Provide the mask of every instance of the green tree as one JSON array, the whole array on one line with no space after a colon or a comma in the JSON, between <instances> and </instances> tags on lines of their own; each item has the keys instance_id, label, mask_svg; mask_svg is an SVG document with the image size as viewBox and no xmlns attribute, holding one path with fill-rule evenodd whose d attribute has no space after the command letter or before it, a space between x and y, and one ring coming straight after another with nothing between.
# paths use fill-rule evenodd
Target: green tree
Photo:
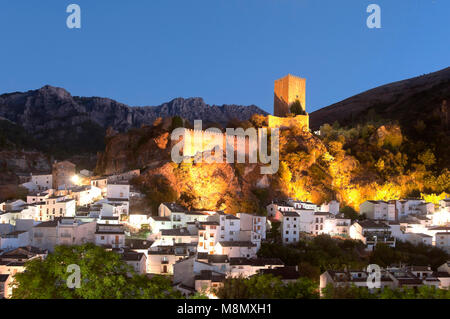
<instances>
[{"instance_id":1,"label":"green tree","mask_svg":"<svg viewBox=\"0 0 450 319\"><path fill-rule=\"evenodd\" d=\"M177 192L173 188L168 180L164 176L160 175L155 175L157 176L152 176L149 182L149 185L145 188L144 192L152 210L157 211L158 206L163 202L173 202L177 200L178 196Z\"/></svg>"},{"instance_id":2,"label":"green tree","mask_svg":"<svg viewBox=\"0 0 450 319\"><path fill-rule=\"evenodd\" d=\"M360 218L360 216L352 207L348 206L343 206L345 207L341 208L340 213L343 213L345 218L351 219L352 222Z\"/></svg>"},{"instance_id":3,"label":"green tree","mask_svg":"<svg viewBox=\"0 0 450 319\"><path fill-rule=\"evenodd\" d=\"M291 113L295 115L305 115L305 111L304 111L300 101L298 100L297 100L291 104L290 109Z\"/></svg>"},{"instance_id":4,"label":"green tree","mask_svg":"<svg viewBox=\"0 0 450 319\"><path fill-rule=\"evenodd\" d=\"M314 299L319 297L317 283L307 278L300 278L294 282L286 284L282 282L280 278L269 275L257 275L249 278L237 277L239 278L227 278L224 283L223 287L219 288L216 293L220 299Z\"/></svg>"},{"instance_id":5,"label":"green tree","mask_svg":"<svg viewBox=\"0 0 450 319\"><path fill-rule=\"evenodd\" d=\"M430 149L427 149L426 151L420 154L419 154L418 158L421 163L422 163L427 167L429 167L435 164L436 163L436 159L434 154L433 153Z\"/></svg>"},{"instance_id":6,"label":"green tree","mask_svg":"<svg viewBox=\"0 0 450 319\"><path fill-rule=\"evenodd\" d=\"M173 290L169 279L157 275L151 279L145 276L136 274L131 267L122 260L120 255L91 244L80 246L56 246L54 253L49 254L45 260L35 259L27 262L25 271L15 275L15 286L13 290L12 299L101 299L174 298L182 296ZM78 265L80 269L80 287L71 289L67 286L67 281L73 273L68 272L68 265Z\"/></svg>"},{"instance_id":7,"label":"green tree","mask_svg":"<svg viewBox=\"0 0 450 319\"><path fill-rule=\"evenodd\" d=\"M183 119L179 116L175 116L172 118L172 122L170 130L171 131L177 128L181 128L184 127L184 123Z\"/></svg>"},{"instance_id":8,"label":"green tree","mask_svg":"<svg viewBox=\"0 0 450 319\"><path fill-rule=\"evenodd\" d=\"M327 299L450 299L450 290L438 289L433 286L421 286L416 289L410 288L398 288L394 289L387 287L370 291L365 287L357 287L353 285L351 286L335 287L330 284L322 290L322 298Z\"/></svg>"}]
</instances>

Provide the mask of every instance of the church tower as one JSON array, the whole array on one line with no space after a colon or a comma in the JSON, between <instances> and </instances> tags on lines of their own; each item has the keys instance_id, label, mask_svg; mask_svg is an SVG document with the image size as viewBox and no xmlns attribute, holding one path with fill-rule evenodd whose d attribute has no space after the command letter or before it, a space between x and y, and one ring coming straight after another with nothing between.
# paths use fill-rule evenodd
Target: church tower
<instances>
[{"instance_id":1,"label":"church tower","mask_svg":"<svg viewBox=\"0 0 450 319\"><path fill-rule=\"evenodd\" d=\"M282 78L275 81L274 96L274 115L278 117L284 117L290 112L290 108L291 104L297 100L300 102L303 109L306 113L306 79L295 76L289 74Z\"/></svg>"}]
</instances>

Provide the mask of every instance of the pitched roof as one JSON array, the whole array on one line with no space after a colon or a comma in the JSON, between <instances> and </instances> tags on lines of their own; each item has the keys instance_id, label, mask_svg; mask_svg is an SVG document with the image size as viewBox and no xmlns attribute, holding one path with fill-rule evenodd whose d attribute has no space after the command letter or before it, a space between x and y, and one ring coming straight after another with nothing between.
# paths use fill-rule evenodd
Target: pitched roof
<instances>
[{"instance_id":1,"label":"pitched roof","mask_svg":"<svg viewBox=\"0 0 450 319\"><path fill-rule=\"evenodd\" d=\"M55 218L54 220L42 222L34 227L37 228L41 228L46 227L50 228L51 227L57 227L58 223L59 222L61 218Z\"/></svg>"},{"instance_id":2,"label":"pitched roof","mask_svg":"<svg viewBox=\"0 0 450 319\"><path fill-rule=\"evenodd\" d=\"M207 257L208 263L226 263L230 260L229 259L228 255L208 255Z\"/></svg>"},{"instance_id":3,"label":"pitched roof","mask_svg":"<svg viewBox=\"0 0 450 319\"><path fill-rule=\"evenodd\" d=\"M169 217L157 216L150 216L150 218L151 218L155 221L162 221L160 222L164 221L165 223L165 221L169 222L170 220L170 218Z\"/></svg>"},{"instance_id":4,"label":"pitched roof","mask_svg":"<svg viewBox=\"0 0 450 319\"><path fill-rule=\"evenodd\" d=\"M161 235L164 236L192 236L187 229L188 228L177 228L173 229L162 229L161 231Z\"/></svg>"},{"instance_id":5,"label":"pitched roof","mask_svg":"<svg viewBox=\"0 0 450 319\"><path fill-rule=\"evenodd\" d=\"M257 245L249 241L222 241L218 243L224 247L256 247Z\"/></svg>"},{"instance_id":6,"label":"pitched roof","mask_svg":"<svg viewBox=\"0 0 450 319\"><path fill-rule=\"evenodd\" d=\"M122 259L126 261L140 261L144 255L144 253L140 253L132 251L127 251L122 253Z\"/></svg>"},{"instance_id":7,"label":"pitched roof","mask_svg":"<svg viewBox=\"0 0 450 319\"><path fill-rule=\"evenodd\" d=\"M145 240L141 239L135 239L127 238L129 239L125 239L125 245L131 249L145 249L143 250L150 248L154 241Z\"/></svg>"},{"instance_id":8,"label":"pitched roof","mask_svg":"<svg viewBox=\"0 0 450 319\"><path fill-rule=\"evenodd\" d=\"M5 282L7 281L10 275L8 274L0 274L0 282L4 283Z\"/></svg>"},{"instance_id":9,"label":"pitched roof","mask_svg":"<svg viewBox=\"0 0 450 319\"><path fill-rule=\"evenodd\" d=\"M276 258L254 258L252 259L248 258L241 257L237 258L230 258L230 265L245 265L258 266L275 265L280 266L284 266L284 262L280 260L282 259Z\"/></svg>"},{"instance_id":10,"label":"pitched roof","mask_svg":"<svg viewBox=\"0 0 450 319\"><path fill-rule=\"evenodd\" d=\"M226 276L227 275L223 274L209 270L201 270L200 274L195 276L195 280L209 280L212 282L220 282L224 281Z\"/></svg>"},{"instance_id":11,"label":"pitched roof","mask_svg":"<svg viewBox=\"0 0 450 319\"><path fill-rule=\"evenodd\" d=\"M383 223L378 223L372 220L362 220L364 221L359 221L358 224L362 226L360 227L367 228L389 228L389 226Z\"/></svg>"},{"instance_id":12,"label":"pitched roof","mask_svg":"<svg viewBox=\"0 0 450 319\"><path fill-rule=\"evenodd\" d=\"M168 207L171 211L182 212L188 211L188 209L176 203L163 202L162 204Z\"/></svg>"},{"instance_id":13,"label":"pitched roof","mask_svg":"<svg viewBox=\"0 0 450 319\"><path fill-rule=\"evenodd\" d=\"M285 217L299 217L299 214L297 212L293 211L281 211L280 213Z\"/></svg>"}]
</instances>

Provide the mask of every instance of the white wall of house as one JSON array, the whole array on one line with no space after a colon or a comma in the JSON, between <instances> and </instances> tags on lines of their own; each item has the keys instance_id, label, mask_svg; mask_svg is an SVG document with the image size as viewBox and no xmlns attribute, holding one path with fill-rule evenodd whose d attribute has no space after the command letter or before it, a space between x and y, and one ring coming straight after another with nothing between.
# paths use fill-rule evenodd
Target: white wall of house
<instances>
[{"instance_id":1,"label":"white wall of house","mask_svg":"<svg viewBox=\"0 0 450 319\"><path fill-rule=\"evenodd\" d=\"M243 257L248 258L255 258L257 255L257 247L245 246L224 246L219 242L218 242L215 247L215 251L214 249L215 254L223 255L227 255L230 258L239 258Z\"/></svg>"},{"instance_id":2,"label":"white wall of house","mask_svg":"<svg viewBox=\"0 0 450 319\"><path fill-rule=\"evenodd\" d=\"M107 198L122 199L129 199L130 193L130 185L118 184L108 184L107 187Z\"/></svg>"},{"instance_id":3,"label":"white wall of house","mask_svg":"<svg viewBox=\"0 0 450 319\"><path fill-rule=\"evenodd\" d=\"M435 243L436 247L440 248L444 250L448 253L450 253L450 232L437 232L435 236Z\"/></svg>"},{"instance_id":4,"label":"white wall of house","mask_svg":"<svg viewBox=\"0 0 450 319\"><path fill-rule=\"evenodd\" d=\"M0 239L0 249L6 251L12 250L17 248L26 246L30 245L31 241L30 240L30 234L27 230L22 232L13 232L14 235L3 235Z\"/></svg>"},{"instance_id":5,"label":"white wall of house","mask_svg":"<svg viewBox=\"0 0 450 319\"><path fill-rule=\"evenodd\" d=\"M297 213L296 216L292 216L290 213L289 215L283 216L280 229L281 234L282 238L283 244L288 244L295 243L299 241L300 229L300 217Z\"/></svg>"},{"instance_id":6,"label":"white wall of house","mask_svg":"<svg viewBox=\"0 0 450 319\"><path fill-rule=\"evenodd\" d=\"M32 175L31 178L31 182L36 185L39 190L43 190L52 188L53 181L53 177L52 174L47 174L49 175Z\"/></svg>"}]
</instances>

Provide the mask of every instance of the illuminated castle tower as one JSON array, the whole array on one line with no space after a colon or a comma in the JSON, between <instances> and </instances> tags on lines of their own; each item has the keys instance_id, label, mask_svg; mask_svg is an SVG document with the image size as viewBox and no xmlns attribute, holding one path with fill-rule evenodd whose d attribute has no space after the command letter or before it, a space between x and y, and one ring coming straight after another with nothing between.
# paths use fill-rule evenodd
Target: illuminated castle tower
<instances>
[{"instance_id":1,"label":"illuminated castle tower","mask_svg":"<svg viewBox=\"0 0 450 319\"><path fill-rule=\"evenodd\" d=\"M289 74L282 78L275 81L274 96L274 115L278 117L284 117L290 112L290 108L291 104L297 100L300 102L303 109L306 113L306 79L297 77Z\"/></svg>"}]
</instances>

